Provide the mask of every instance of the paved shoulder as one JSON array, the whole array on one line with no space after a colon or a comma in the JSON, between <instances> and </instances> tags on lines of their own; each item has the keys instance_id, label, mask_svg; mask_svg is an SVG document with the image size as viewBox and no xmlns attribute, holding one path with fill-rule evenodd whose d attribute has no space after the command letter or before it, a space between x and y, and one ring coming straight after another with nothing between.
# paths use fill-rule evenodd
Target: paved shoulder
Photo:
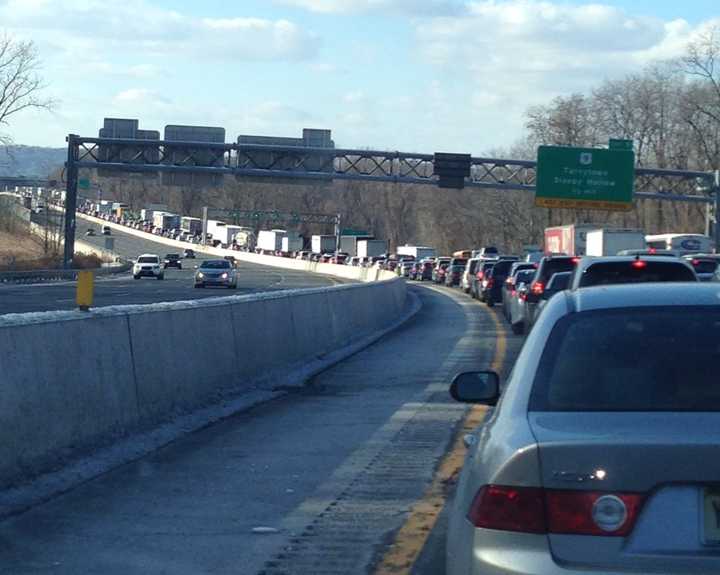
<instances>
[{"instance_id":1,"label":"paved shoulder","mask_svg":"<svg viewBox=\"0 0 720 575\"><path fill-rule=\"evenodd\" d=\"M379 558L417 500L422 497L467 410L449 400L445 383L456 370L485 368L495 355L495 325L486 309L455 292L423 287L416 290L425 303L421 312L400 329L364 351L321 374L303 392L290 395L186 437L137 462L117 469L25 514L0 524L0 573L18 575L39 573L68 574L256 574L365 573Z\"/></svg>"}]
</instances>

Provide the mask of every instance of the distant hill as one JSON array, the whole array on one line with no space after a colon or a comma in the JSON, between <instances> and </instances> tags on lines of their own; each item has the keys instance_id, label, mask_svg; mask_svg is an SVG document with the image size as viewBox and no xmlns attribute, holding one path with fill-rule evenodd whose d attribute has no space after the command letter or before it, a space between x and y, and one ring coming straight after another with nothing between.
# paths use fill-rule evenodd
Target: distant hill
<instances>
[{"instance_id":1,"label":"distant hill","mask_svg":"<svg viewBox=\"0 0 720 575\"><path fill-rule=\"evenodd\" d=\"M8 147L0 147L0 176L13 176L46 177L62 167L67 157L67 149L29 146L10 146Z\"/></svg>"}]
</instances>

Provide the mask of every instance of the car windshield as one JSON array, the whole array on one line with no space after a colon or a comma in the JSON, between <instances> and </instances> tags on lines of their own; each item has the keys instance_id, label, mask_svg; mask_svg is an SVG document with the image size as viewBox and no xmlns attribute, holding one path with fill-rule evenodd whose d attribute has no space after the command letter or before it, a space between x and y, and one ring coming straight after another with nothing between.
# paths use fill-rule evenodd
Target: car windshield
<instances>
[{"instance_id":1,"label":"car windshield","mask_svg":"<svg viewBox=\"0 0 720 575\"><path fill-rule=\"evenodd\" d=\"M521 283L529 283L533 278L535 274L535 270L522 270L516 274L516 285L519 285Z\"/></svg>"},{"instance_id":2,"label":"car windshield","mask_svg":"<svg viewBox=\"0 0 720 575\"><path fill-rule=\"evenodd\" d=\"M166 259L171 260L175 259L179 259L179 255L177 254L167 254L165 257Z\"/></svg>"},{"instance_id":3,"label":"car windshield","mask_svg":"<svg viewBox=\"0 0 720 575\"><path fill-rule=\"evenodd\" d=\"M138 263L158 263L158 258L155 256L142 256L138 258Z\"/></svg>"},{"instance_id":4,"label":"car windshield","mask_svg":"<svg viewBox=\"0 0 720 575\"><path fill-rule=\"evenodd\" d=\"M635 260L634 261L612 262L601 262L590 266L584 271L579 283L579 287L613 284L659 282L680 282L697 281L695 274L689 267L680 262L667 262Z\"/></svg>"},{"instance_id":5,"label":"car windshield","mask_svg":"<svg viewBox=\"0 0 720 575\"><path fill-rule=\"evenodd\" d=\"M541 266L539 273L540 274L539 281L547 282L552 275L559 272L572 271L576 264L576 259L571 257L562 257L558 258L546 259Z\"/></svg>"},{"instance_id":6,"label":"car windshield","mask_svg":"<svg viewBox=\"0 0 720 575\"><path fill-rule=\"evenodd\" d=\"M502 276L506 276L513 264L513 262L509 260L501 260L493 266L491 272L494 277Z\"/></svg>"},{"instance_id":7,"label":"car windshield","mask_svg":"<svg viewBox=\"0 0 720 575\"><path fill-rule=\"evenodd\" d=\"M720 363L720 309L716 307L677 307L666 308L623 308L572 314L558 322L547 341L533 385L529 407L529 411L720 411L720 380L717 376L717 367Z\"/></svg>"},{"instance_id":8,"label":"car windshield","mask_svg":"<svg viewBox=\"0 0 720 575\"><path fill-rule=\"evenodd\" d=\"M225 260L207 260L200 265L201 269L230 269L231 265L229 261Z\"/></svg>"}]
</instances>

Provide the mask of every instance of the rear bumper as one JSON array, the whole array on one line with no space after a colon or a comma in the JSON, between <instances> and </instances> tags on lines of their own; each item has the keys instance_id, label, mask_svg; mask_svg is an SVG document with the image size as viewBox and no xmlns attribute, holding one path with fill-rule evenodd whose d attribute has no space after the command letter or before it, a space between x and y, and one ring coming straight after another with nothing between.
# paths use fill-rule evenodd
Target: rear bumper
<instances>
[{"instance_id":1,"label":"rear bumper","mask_svg":"<svg viewBox=\"0 0 720 575\"><path fill-rule=\"evenodd\" d=\"M478 529L469 525L463 526L462 530L468 529L472 533L463 533L461 540L470 542L469 548L454 548L447 556L447 575L589 575L627 575L634 572L599 569L588 570L561 565L554 561L546 536L530 534L506 532Z\"/></svg>"}]
</instances>

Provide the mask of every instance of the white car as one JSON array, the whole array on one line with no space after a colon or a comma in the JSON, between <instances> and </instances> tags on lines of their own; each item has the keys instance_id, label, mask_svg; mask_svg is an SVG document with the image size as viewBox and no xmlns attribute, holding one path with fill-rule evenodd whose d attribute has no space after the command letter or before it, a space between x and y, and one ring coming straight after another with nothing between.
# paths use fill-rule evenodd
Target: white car
<instances>
[{"instance_id":1,"label":"white car","mask_svg":"<svg viewBox=\"0 0 720 575\"><path fill-rule=\"evenodd\" d=\"M142 277L153 277L163 281L164 277L164 273L162 263L159 256L154 254L144 254L139 256L133 265L133 276L136 280Z\"/></svg>"}]
</instances>

